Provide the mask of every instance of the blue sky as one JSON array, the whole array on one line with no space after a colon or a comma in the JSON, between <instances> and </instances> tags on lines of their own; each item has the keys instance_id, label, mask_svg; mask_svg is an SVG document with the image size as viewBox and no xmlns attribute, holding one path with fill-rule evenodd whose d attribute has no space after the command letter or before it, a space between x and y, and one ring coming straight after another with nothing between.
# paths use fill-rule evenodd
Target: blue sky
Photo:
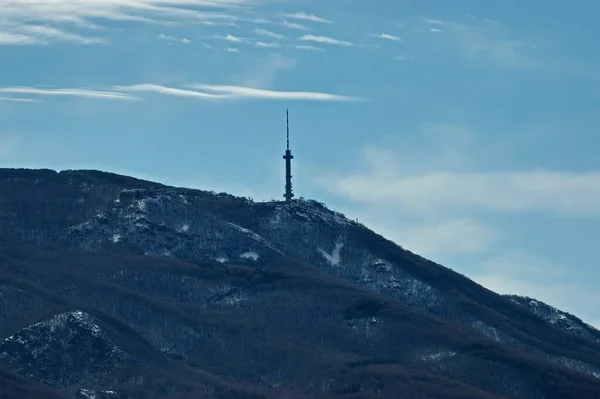
<instances>
[{"instance_id":1,"label":"blue sky","mask_svg":"<svg viewBox=\"0 0 600 399\"><path fill-rule=\"evenodd\" d=\"M533 296L600 326L600 271L596 237L600 237L600 134L600 27L596 22L600 3L583 0L569 4L556 0L499 1L303 0L79 0L0 0L0 165L4 167L93 168L133 175L170 184L227 192L260 199L282 198L284 182L285 110L290 108L295 194L316 199L358 220L407 248L454 269L499 292Z\"/></svg>"}]
</instances>

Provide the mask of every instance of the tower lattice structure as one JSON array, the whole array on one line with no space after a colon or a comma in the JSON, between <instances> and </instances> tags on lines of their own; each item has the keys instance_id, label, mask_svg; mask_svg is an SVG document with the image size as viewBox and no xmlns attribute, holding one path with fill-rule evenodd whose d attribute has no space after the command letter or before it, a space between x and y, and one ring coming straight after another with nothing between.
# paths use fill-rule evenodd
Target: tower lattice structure
<instances>
[{"instance_id":1,"label":"tower lattice structure","mask_svg":"<svg viewBox=\"0 0 600 399\"><path fill-rule=\"evenodd\" d=\"M285 197L286 202L290 202L294 196L292 187L292 183L291 178L292 180L291 169L291 160L294 158L291 152L289 144L289 114L287 109L286 111L286 150L283 159L285 159L286 165L286 172L285 177L286 181L284 199Z\"/></svg>"}]
</instances>

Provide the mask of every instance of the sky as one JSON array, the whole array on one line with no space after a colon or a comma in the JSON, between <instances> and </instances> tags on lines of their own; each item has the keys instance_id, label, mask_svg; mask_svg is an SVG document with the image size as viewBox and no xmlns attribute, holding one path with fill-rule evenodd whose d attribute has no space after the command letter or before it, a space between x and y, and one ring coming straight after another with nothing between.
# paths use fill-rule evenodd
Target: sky
<instances>
[{"instance_id":1,"label":"sky","mask_svg":"<svg viewBox=\"0 0 600 399\"><path fill-rule=\"evenodd\" d=\"M316 199L356 220L408 249L462 273L493 291L531 296L569 312L600 328L600 256L596 248L600 230L600 47L599 3L595 1L509 0L498 2L463 0L0 0L0 167L107 170L173 185L233 193L259 200L282 199L284 187L285 113L289 107L295 196Z\"/></svg>"}]
</instances>

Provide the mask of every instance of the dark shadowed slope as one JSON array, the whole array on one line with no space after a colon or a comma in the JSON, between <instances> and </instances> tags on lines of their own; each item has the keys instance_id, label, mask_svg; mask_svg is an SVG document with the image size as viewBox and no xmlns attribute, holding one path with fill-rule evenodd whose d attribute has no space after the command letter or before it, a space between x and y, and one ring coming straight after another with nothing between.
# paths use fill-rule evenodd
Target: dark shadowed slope
<instances>
[{"instance_id":1,"label":"dark shadowed slope","mask_svg":"<svg viewBox=\"0 0 600 399\"><path fill-rule=\"evenodd\" d=\"M67 399L67 397L61 394L56 390L35 381L9 371L0 366L0 399Z\"/></svg>"},{"instance_id":2,"label":"dark shadowed slope","mask_svg":"<svg viewBox=\"0 0 600 399\"><path fill-rule=\"evenodd\" d=\"M49 384L70 395L108 391L123 395L138 391L150 397L225 397L233 395L276 397L406 397L457 398L461 397L564 398L600 398L600 344L587 336L573 334L520 303L487 290L463 276L405 250L314 201L298 200L294 204L258 203L228 195L168 187L131 178L94 171L48 171L0 170L0 231L4 236L0 249L0 293L5 303L0 313L0 364Z\"/></svg>"}]
</instances>

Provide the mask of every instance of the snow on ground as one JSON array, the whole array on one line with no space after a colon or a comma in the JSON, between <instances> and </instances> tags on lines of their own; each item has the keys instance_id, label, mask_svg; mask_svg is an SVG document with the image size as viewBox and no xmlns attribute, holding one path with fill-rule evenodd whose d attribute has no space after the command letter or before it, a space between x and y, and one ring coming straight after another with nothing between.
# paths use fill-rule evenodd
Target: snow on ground
<instances>
[{"instance_id":1,"label":"snow on ground","mask_svg":"<svg viewBox=\"0 0 600 399\"><path fill-rule=\"evenodd\" d=\"M240 255L240 258L245 259L251 259L255 261L258 260L259 256L256 252L245 252Z\"/></svg>"},{"instance_id":2,"label":"snow on ground","mask_svg":"<svg viewBox=\"0 0 600 399\"><path fill-rule=\"evenodd\" d=\"M187 224L183 224L183 225L179 227L178 232L187 232L189 229L189 225Z\"/></svg>"},{"instance_id":3,"label":"snow on ground","mask_svg":"<svg viewBox=\"0 0 600 399\"><path fill-rule=\"evenodd\" d=\"M331 253L327 253L327 252L320 248L318 248L318 250L324 258L328 261L330 265L334 266L338 266L340 263L341 258L340 254L342 247L343 249L344 244L340 242L339 242L337 243L336 243L335 247Z\"/></svg>"}]
</instances>

